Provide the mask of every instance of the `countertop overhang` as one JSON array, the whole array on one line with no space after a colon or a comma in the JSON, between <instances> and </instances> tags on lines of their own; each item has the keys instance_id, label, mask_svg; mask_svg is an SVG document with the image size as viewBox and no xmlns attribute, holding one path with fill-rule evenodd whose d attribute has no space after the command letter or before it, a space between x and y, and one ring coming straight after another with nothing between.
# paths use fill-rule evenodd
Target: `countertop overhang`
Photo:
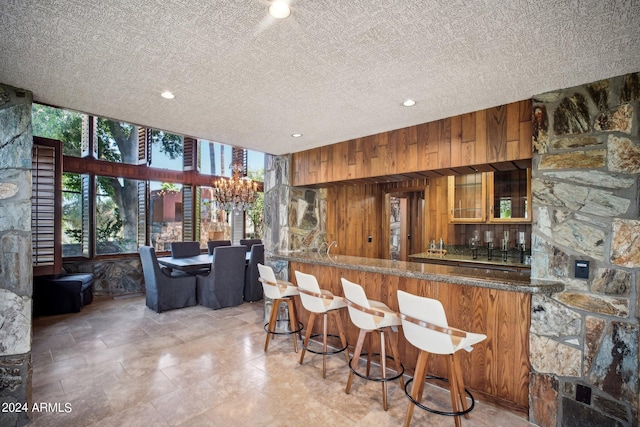
<instances>
[{"instance_id":1,"label":"countertop overhang","mask_svg":"<svg viewBox=\"0 0 640 427\"><path fill-rule=\"evenodd\" d=\"M331 255L315 252L291 252L266 253L267 257L272 259L297 262L343 268L357 271L370 272L463 285L481 287L507 291L535 294L549 294L564 291L564 284L554 281L532 280L528 274L493 270L491 269L453 266L379 259L341 255Z\"/></svg>"}]
</instances>

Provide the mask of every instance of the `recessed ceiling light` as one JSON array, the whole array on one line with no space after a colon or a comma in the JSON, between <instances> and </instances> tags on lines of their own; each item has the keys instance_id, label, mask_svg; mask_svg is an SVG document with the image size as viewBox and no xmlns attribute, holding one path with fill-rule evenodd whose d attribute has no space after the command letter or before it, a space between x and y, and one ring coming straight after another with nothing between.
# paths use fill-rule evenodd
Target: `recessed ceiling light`
<instances>
[{"instance_id":1,"label":"recessed ceiling light","mask_svg":"<svg viewBox=\"0 0 640 427\"><path fill-rule=\"evenodd\" d=\"M173 93L169 91L164 91L166 92L161 93L161 96L166 99L174 99L174 97L175 97Z\"/></svg>"},{"instance_id":2,"label":"recessed ceiling light","mask_svg":"<svg viewBox=\"0 0 640 427\"><path fill-rule=\"evenodd\" d=\"M411 99L406 99L402 104L403 106L408 107L414 106L416 103L415 101Z\"/></svg>"},{"instance_id":3,"label":"recessed ceiling light","mask_svg":"<svg viewBox=\"0 0 640 427\"><path fill-rule=\"evenodd\" d=\"M287 2L278 0L273 2L269 7L269 14L273 17L277 19L283 19L289 17L291 12Z\"/></svg>"},{"instance_id":4,"label":"recessed ceiling light","mask_svg":"<svg viewBox=\"0 0 640 427\"><path fill-rule=\"evenodd\" d=\"M298 138L302 136L302 134L300 133L293 133L291 136L295 138Z\"/></svg>"}]
</instances>

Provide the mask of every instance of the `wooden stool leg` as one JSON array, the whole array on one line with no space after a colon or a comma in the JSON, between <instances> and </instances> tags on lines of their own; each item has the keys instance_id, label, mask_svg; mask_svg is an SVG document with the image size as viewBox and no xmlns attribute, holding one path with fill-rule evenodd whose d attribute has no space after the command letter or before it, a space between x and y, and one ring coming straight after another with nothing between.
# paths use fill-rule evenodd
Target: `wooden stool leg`
<instances>
[{"instance_id":1,"label":"wooden stool leg","mask_svg":"<svg viewBox=\"0 0 640 427\"><path fill-rule=\"evenodd\" d=\"M420 350L416 364L413 382L410 395L414 400L420 402L422 399L423 389L425 380L428 354L427 352ZM404 426L409 427L415 406L411 401L409 403L406 416Z\"/></svg>"},{"instance_id":2,"label":"wooden stool leg","mask_svg":"<svg viewBox=\"0 0 640 427\"><path fill-rule=\"evenodd\" d=\"M295 305L293 300L290 296L287 300L289 311L289 316L291 331L298 329L298 325L297 318L295 310ZM301 334L298 332L296 333L292 333L294 345L294 352L298 353L297 352L297 340L296 336Z\"/></svg>"},{"instance_id":3,"label":"wooden stool leg","mask_svg":"<svg viewBox=\"0 0 640 427\"><path fill-rule=\"evenodd\" d=\"M398 346L398 333L392 329L390 329L390 333L389 338L391 346L392 356L395 362L396 370L397 374L398 373L402 372L402 366L400 358L400 354ZM400 376L399 380L401 388L404 388L404 381L403 376Z\"/></svg>"},{"instance_id":4,"label":"wooden stool leg","mask_svg":"<svg viewBox=\"0 0 640 427\"><path fill-rule=\"evenodd\" d=\"M301 356L298 364L302 364L304 359L306 348L308 345L309 340L312 333L312 331L314 323L316 317L316 313L311 311L310 315L305 336L303 343L303 347L301 351Z\"/></svg>"},{"instance_id":5,"label":"wooden stool leg","mask_svg":"<svg viewBox=\"0 0 640 427\"><path fill-rule=\"evenodd\" d=\"M272 304L270 318L267 328L267 334L265 343L264 352L267 352L268 347L272 334L269 332L275 330L275 325L277 317L279 307L280 299L274 299Z\"/></svg>"},{"instance_id":6,"label":"wooden stool leg","mask_svg":"<svg viewBox=\"0 0 640 427\"><path fill-rule=\"evenodd\" d=\"M448 370L450 393L451 394L452 410L454 412L460 412L459 401L458 382L456 376L456 371L455 369L453 355L448 355L447 358ZM461 423L460 416L454 416L455 424L456 427L460 427Z\"/></svg>"},{"instance_id":7,"label":"wooden stool leg","mask_svg":"<svg viewBox=\"0 0 640 427\"><path fill-rule=\"evenodd\" d=\"M458 385L458 392L462 407L463 411L466 411L468 408L468 406L465 392L464 381L460 364L460 359L458 353L454 353L453 357L454 363L454 368L456 372L456 377ZM470 419L470 414L468 413L464 415L466 419Z\"/></svg>"},{"instance_id":8,"label":"wooden stool leg","mask_svg":"<svg viewBox=\"0 0 640 427\"><path fill-rule=\"evenodd\" d=\"M295 328L291 329L294 330L298 329L298 321L299 317L297 311L297 307L293 296L289 296L289 301L291 301L290 308L292 307L292 310L289 311L294 313L293 317L295 325ZM299 339L302 340L302 337L300 329L297 333ZM290 315L290 319L292 318Z\"/></svg>"},{"instance_id":9,"label":"wooden stool leg","mask_svg":"<svg viewBox=\"0 0 640 427\"><path fill-rule=\"evenodd\" d=\"M355 370L358 366L358 362L361 354L364 342L367 332L366 330L360 329L359 335L357 343L354 352L353 360L351 363L351 368ZM354 374L350 369L347 385L345 391L348 395L350 393L350 389L352 385ZM355 367L353 366L353 362L355 362Z\"/></svg>"},{"instance_id":10,"label":"wooden stool leg","mask_svg":"<svg viewBox=\"0 0 640 427\"><path fill-rule=\"evenodd\" d=\"M370 377L370 370L372 351L373 347L372 344L373 334L368 335L367 362L366 375Z\"/></svg>"},{"instance_id":11,"label":"wooden stool leg","mask_svg":"<svg viewBox=\"0 0 640 427\"><path fill-rule=\"evenodd\" d=\"M339 311L335 310L337 311L334 311L336 321L342 345L345 349L343 353L344 353L347 364L349 363L349 353L346 336Z\"/></svg>"},{"instance_id":12,"label":"wooden stool leg","mask_svg":"<svg viewBox=\"0 0 640 427\"><path fill-rule=\"evenodd\" d=\"M385 338L385 334L384 330L381 330L379 336L380 334L380 352L381 372L382 382L383 404L383 408L386 412L388 410L387 393L387 383L384 379L386 378L386 353Z\"/></svg>"},{"instance_id":13,"label":"wooden stool leg","mask_svg":"<svg viewBox=\"0 0 640 427\"><path fill-rule=\"evenodd\" d=\"M328 329L327 325L328 321L328 316L326 312L323 315L323 353L322 357L323 359L323 378L326 378L326 363L327 343L327 337Z\"/></svg>"}]
</instances>

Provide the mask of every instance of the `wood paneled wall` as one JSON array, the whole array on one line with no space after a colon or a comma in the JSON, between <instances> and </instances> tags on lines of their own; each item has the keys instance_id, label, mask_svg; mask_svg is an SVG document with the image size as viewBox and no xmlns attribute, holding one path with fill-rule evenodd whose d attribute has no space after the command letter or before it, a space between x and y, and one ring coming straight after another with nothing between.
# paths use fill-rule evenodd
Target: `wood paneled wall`
<instances>
[{"instance_id":1,"label":"wood paneled wall","mask_svg":"<svg viewBox=\"0 0 640 427\"><path fill-rule=\"evenodd\" d=\"M417 179L408 181L380 184L354 184L329 187L327 191L326 212L326 238L327 242L337 241L337 248L332 248L331 253L372 258L388 258L389 252L389 234L390 220L385 195L397 191L415 191L427 189L427 179ZM370 235L373 241L367 240Z\"/></svg>"},{"instance_id":2,"label":"wood paneled wall","mask_svg":"<svg viewBox=\"0 0 640 427\"><path fill-rule=\"evenodd\" d=\"M397 289L418 295L437 299L443 303L449 325L468 331L486 334L487 339L474 347L471 353L461 351L464 380L467 386L524 413L528 407L529 359L529 337L531 294L475 287L359 271L338 267L329 267L296 262L290 262L290 276L295 281L295 270L315 275L323 289L327 289L340 296L344 295L340 281L342 277L362 285L368 298L384 302L397 312ZM418 351L400 334L400 350L402 362L410 372L414 370ZM445 358L433 354L430 358L427 371L432 374L447 377ZM357 340L358 330L351 322L347 311L343 310L340 314L347 329L347 338L352 350ZM308 312L298 305L302 323L307 324ZM330 333L336 333L337 327L331 319Z\"/></svg>"},{"instance_id":3,"label":"wood paneled wall","mask_svg":"<svg viewBox=\"0 0 640 427\"><path fill-rule=\"evenodd\" d=\"M399 180L413 177L447 175L454 173L454 168L528 159L532 158L531 123L531 100L525 100L484 110L355 139L292 154L292 186L319 185L344 181L382 177Z\"/></svg>"}]
</instances>

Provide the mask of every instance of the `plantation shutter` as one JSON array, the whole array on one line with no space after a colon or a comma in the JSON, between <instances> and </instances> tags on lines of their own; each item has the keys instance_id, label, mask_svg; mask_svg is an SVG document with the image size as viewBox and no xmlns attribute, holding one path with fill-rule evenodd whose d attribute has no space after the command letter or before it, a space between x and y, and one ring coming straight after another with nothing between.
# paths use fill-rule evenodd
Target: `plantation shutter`
<instances>
[{"instance_id":1,"label":"plantation shutter","mask_svg":"<svg viewBox=\"0 0 640 427\"><path fill-rule=\"evenodd\" d=\"M194 202L194 223L193 227L194 239L192 240L201 241L201 187L197 186L199 187L195 187L195 192L193 196Z\"/></svg>"},{"instance_id":2,"label":"plantation shutter","mask_svg":"<svg viewBox=\"0 0 640 427\"><path fill-rule=\"evenodd\" d=\"M90 175L83 174L81 177L81 188L83 200L82 207L82 254L85 258L90 256L91 246L92 242L96 240L91 237L95 234L94 233L92 225L92 214L95 204L91 197L91 189L93 180Z\"/></svg>"},{"instance_id":3,"label":"plantation shutter","mask_svg":"<svg viewBox=\"0 0 640 427\"><path fill-rule=\"evenodd\" d=\"M82 157L87 157L98 158L97 147L97 117L84 115L82 117L82 133L81 137Z\"/></svg>"},{"instance_id":4,"label":"plantation shutter","mask_svg":"<svg viewBox=\"0 0 640 427\"><path fill-rule=\"evenodd\" d=\"M182 189L182 202L183 210L182 231L183 241L194 241L194 233L193 196L193 187L185 185Z\"/></svg>"},{"instance_id":5,"label":"plantation shutter","mask_svg":"<svg viewBox=\"0 0 640 427\"><path fill-rule=\"evenodd\" d=\"M197 162L196 163L197 145L197 139L189 137L183 137L183 170L186 171L195 170Z\"/></svg>"},{"instance_id":6,"label":"plantation shutter","mask_svg":"<svg viewBox=\"0 0 640 427\"><path fill-rule=\"evenodd\" d=\"M147 245L147 235L148 213L148 183L145 181L137 181L138 189L138 218L137 237L137 241L138 247Z\"/></svg>"},{"instance_id":7,"label":"plantation shutter","mask_svg":"<svg viewBox=\"0 0 640 427\"><path fill-rule=\"evenodd\" d=\"M59 274L62 268L61 227L61 185L62 159L61 152L62 146L61 142L38 137L34 137L34 142L32 152L32 205L31 210L32 248L33 275Z\"/></svg>"},{"instance_id":8,"label":"plantation shutter","mask_svg":"<svg viewBox=\"0 0 640 427\"><path fill-rule=\"evenodd\" d=\"M151 156L152 134L151 129L146 128L142 127L138 127L138 164L145 164L150 165L151 161Z\"/></svg>"}]
</instances>

